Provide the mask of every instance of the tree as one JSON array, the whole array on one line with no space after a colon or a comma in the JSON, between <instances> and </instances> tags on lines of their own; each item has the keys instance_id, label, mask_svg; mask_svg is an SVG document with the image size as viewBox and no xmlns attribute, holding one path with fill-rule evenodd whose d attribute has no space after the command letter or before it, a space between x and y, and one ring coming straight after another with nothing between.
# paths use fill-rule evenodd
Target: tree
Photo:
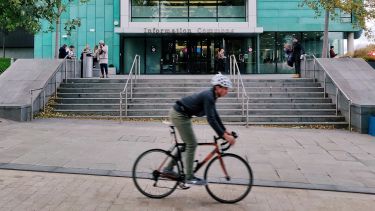
<instances>
[{"instance_id":1,"label":"tree","mask_svg":"<svg viewBox=\"0 0 375 211\"><path fill-rule=\"evenodd\" d=\"M58 56L59 40L59 32L61 21L61 16L66 10L69 4L75 0L0 0L0 28L3 33L7 33L15 30L18 28L23 28L30 32L34 34L40 31L41 29L42 20L47 20L51 25L47 31L56 31L55 54L55 58L59 57ZM66 21L64 29L67 31L67 34L70 35L71 31L75 29L80 26L80 19L78 18ZM80 3L86 3L90 0L79 0Z\"/></svg>"},{"instance_id":2,"label":"tree","mask_svg":"<svg viewBox=\"0 0 375 211\"><path fill-rule=\"evenodd\" d=\"M43 9L41 4L36 0L5 0L0 2L0 29L3 35L2 45L3 49L3 57L5 57L5 39L7 34L19 28L22 28L29 32L33 34L37 32L42 28L40 23L43 18L44 17L42 13Z\"/></svg>"},{"instance_id":3,"label":"tree","mask_svg":"<svg viewBox=\"0 0 375 211\"><path fill-rule=\"evenodd\" d=\"M366 21L375 19L375 0L313 0L302 0L301 6L307 5L309 7L314 10L317 16L321 16L322 11L326 12L325 13L324 33L323 40L322 57L327 59L328 53L328 39L329 19L334 20L338 16L337 9L338 9L346 13L352 14L354 19L352 23L354 27L358 27L364 29L365 33L369 38L373 37L373 32L366 25Z\"/></svg>"},{"instance_id":4,"label":"tree","mask_svg":"<svg viewBox=\"0 0 375 211\"><path fill-rule=\"evenodd\" d=\"M51 31L55 30L55 50L54 57L58 59L59 39L61 20L61 16L66 10L70 3L74 1L75 0L43 0L45 1L41 1L43 5L44 10L43 11L44 16L43 16L51 25L49 29L49 31ZM72 30L76 29L76 27L79 27L81 23L79 18L76 18L69 20L65 23L65 27L63 28L67 31L67 35L70 35ZM80 3L86 3L90 0L79 0Z\"/></svg>"}]
</instances>

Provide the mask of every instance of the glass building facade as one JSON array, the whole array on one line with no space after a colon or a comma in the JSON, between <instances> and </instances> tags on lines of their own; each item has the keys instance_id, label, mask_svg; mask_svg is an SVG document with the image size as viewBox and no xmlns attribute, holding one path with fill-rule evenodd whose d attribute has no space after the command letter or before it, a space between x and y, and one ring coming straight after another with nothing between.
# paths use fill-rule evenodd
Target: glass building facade
<instances>
[{"instance_id":1,"label":"glass building facade","mask_svg":"<svg viewBox=\"0 0 375 211\"><path fill-rule=\"evenodd\" d=\"M260 74L293 73L294 69L287 66L284 45L290 45L293 37L299 38L306 53L320 56L321 50L324 25L324 18L315 16L314 12L308 8L299 6L300 0L273 1L269 0L92 0L85 4L81 4L74 0L62 18L62 22L70 18L80 18L82 25L69 36L65 36L63 26L59 42L77 46L77 52L81 52L87 43L93 46L100 40L105 40L109 47L109 64L113 64L117 69L117 73L126 74L129 70L136 54L141 55L141 70L143 74L214 74L217 70L215 57L219 48L224 48L226 57L226 70L228 71L229 55L235 55L240 69L243 74ZM348 34L360 30L352 28L352 19L350 14L342 14L330 23L330 44L335 46L336 51L343 52L343 41ZM35 38L35 57L48 58L53 57L54 41L54 33L40 33ZM44 27L49 27L45 22Z\"/></svg>"}]
</instances>

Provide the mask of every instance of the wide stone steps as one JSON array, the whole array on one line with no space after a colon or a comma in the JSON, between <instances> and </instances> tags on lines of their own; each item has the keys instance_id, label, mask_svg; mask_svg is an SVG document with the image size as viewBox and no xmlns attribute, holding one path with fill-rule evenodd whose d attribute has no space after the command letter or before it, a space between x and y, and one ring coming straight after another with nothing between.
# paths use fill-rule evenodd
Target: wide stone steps
<instances>
[{"instance_id":1,"label":"wide stone steps","mask_svg":"<svg viewBox=\"0 0 375 211\"><path fill-rule=\"evenodd\" d=\"M272 82L267 83L253 82L248 82L250 83L245 83L247 88L270 87L292 87L290 88L297 87L320 87L320 83L308 82L293 82L289 83L281 82L276 82L272 83ZM99 88L115 89L119 89L124 90L125 83L88 83L74 83L68 80L68 83L61 84L61 88ZM171 84L155 83L145 84L147 83L141 84L137 83L136 88L147 88L172 87L170 88L177 87L195 87L199 88L210 87L210 84L206 82L202 83L198 82L184 83L175 83Z\"/></svg>"},{"instance_id":2,"label":"wide stone steps","mask_svg":"<svg viewBox=\"0 0 375 211\"><path fill-rule=\"evenodd\" d=\"M271 93L286 92L298 92L296 93L305 92L322 92L325 90L321 87L247 87L245 91L250 93L257 92L255 93L261 92L267 92ZM143 93L159 93L167 89L172 90L175 92L187 92L192 93L204 90L210 87L167 87L169 88L163 87L135 87L133 91ZM123 89L117 88L79 88L74 88L72 87L68 88L64 87L58 89L58 93L117 93L117 94L123 91Z\"/></svg>"},{"instance_id":3,"label":"wide stone steps","mask_svg":"<svg viewBox=\"0 0 375 211\"><path fill-rule=\"evenodd\" d=\"M325 109L335 109L335 104L329 103L324 104L320 103L321 104L303 103L249 103L248 106L249 109L279 109L277 110L286 109L312 109L316 110ZM66 104L60 103L54 106L57 109L75 110L84 109L119 109L119 105L117 100L117 103L111 104L102 103L100 104L92 104L94 103L86 104L74 104L68 103ZM170 109L173 105L173 103L162 103L148 104L150 103L145 104L129 103L128 108L131 109L138 109L143 110L147 109L151 110L160 109ZM242 103L217 103L217 109L242 109ZM123 109L126 107L123 103ZM243 105L246 107L246 104Z\"/></svg>"},{"instance_id":4,"label":"wide stone steps","mask_svg":"<svg viewBox=\"0 0 375 211\"><path fill-rule=\"evenodd\" d=\"M332 125L336 127L343 127L348 126L343 116L336 114L336 107L332 100L326 97L322 86L311 79L244 79L245 88L249 97L248 114L248 120L249 124L302 125ZM56 112L77 116L89 116L97 118L120 118L119 93L123 90L126 79L69 79L67 83L62 83L58 90L58 97L54 106ZM164 119L168 118L168 112L176 101L182 97L210 88L209 80L197 78L193 79L168 79L138 79L133 90L133 98L127 102L127 113L125 113L125 104L123 104L123 116L129 118ZM226 97L218 99L217 106L218 111L224 122L229 123L242 124L246 122L242 105L242 96L237 100L236 85ZM244 105L246 109L246 99Z\"/></svg>"},{"instance_id":5,"label":"wide stone steps","mask_svg":"<svg viewBox=\"0 0 375 211\"><path fill-rule=\"evenodd\" d=\"M247 94L249 98L270 98L274 97L279 98L315 98L324 97L324 92L265 92L261 93L249 92ZM136 98L179 98L190 95L196 92L173 92L151 93L147 93L133 92L133 97ZM58 93L57 97L68 98L114 98L119 97L119 93ZM235 97L238 95L235 93L228 93L228 97Z\"/></svg>"},{"instance_id":6,"label":"wide stone steps","mask_svg":"<svg viewBox=\"0 0 375 211\"><path fill-rule=\"evenodd\" d=\"M295 103L318 104L324 104L331 103L331 99L327 98L251 98L248 103L261 103L259 104L270 103L274 104L277 103ZM119 96L114 98L59 98L55 100L59 104L119 104ZM133 98L129 104L129 105L134 104L149 104L151 105L161 103L168 103L172 104L180 98ZM218 100L219 104L222 102L230 103L233 102L242 102L242 100L238 101L237 98L230 98L226 97Z\"/></svg>"}]
</instances>

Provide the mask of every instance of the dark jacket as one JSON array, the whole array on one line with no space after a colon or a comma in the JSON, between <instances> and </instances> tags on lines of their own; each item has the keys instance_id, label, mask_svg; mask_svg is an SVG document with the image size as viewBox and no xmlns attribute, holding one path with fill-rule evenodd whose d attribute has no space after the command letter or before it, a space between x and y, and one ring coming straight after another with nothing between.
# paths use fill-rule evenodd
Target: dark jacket
<instances>
[{"instance_id":1,"label":"dark jacket","mask_svg":"<svg viewBox=\"0 0 375 211\"><path fill-rule=\"evenodd\" d=\"M65 48L66 47L60 47L59 50L59 57L60 59L64 59L68 54L68 53Z\"/></svg>"},{"instance_id":2,"label":"dark jacket","mask_svg":"<svg viewBox=\"0 0 375 211\"><path fill-rule=\"evenodd\" d=\"M304 50L299 42L297 42L293 44L293 56L295 61L300 60L301 54L304 54Z\"/></svg>"},{"instance_id":3,"label":"dark jacket","mask_svg":"<svg viewBox=\"0 0 375 211\"><path fill-rule=\"evenodd\" d=\"M184 97L175 103L174 109L178 112L186 115L190 117L193 116L197 116L199 117L206 116L207 120L210 125L220 137L222 137L226 129L223 124L217 112L216 107L216 97L213 88L188 96Z\"/></svg>"}]
</instances>

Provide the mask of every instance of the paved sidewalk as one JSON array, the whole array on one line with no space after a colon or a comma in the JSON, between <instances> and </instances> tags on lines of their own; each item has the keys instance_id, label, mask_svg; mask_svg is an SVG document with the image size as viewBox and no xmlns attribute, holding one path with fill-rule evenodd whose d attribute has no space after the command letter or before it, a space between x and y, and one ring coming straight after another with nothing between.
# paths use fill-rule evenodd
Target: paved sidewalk
<instances>
[{"instance_id":1,"label":"paved sidewalk","mask_svg":"<svg viewBox=\"0 0 375 211\"><path fill-rule=\"evenodd\" d=\"M258 187L254 187L248 196L243 200L235 204L222 204L215 201L211 198L203 187L193 187L188 190L177 190L165 199L150 199L142 195L137 191L132 183L131 179L120 177L106 177L82 175L63 174L17 171L0 170L0 210L14 210L18 211L30 210L79 211L99 211L103 210L116 211L158 210L162 211L167 210L227 210L240 211L244 210L259 211L269 211L279 210L298 211L302 210L311 211L338 211L350 211L354 210L359 211L372 211L375 205L375 196L366 194L341 193L335 192L290 189Z\"/></svg>"},{"instance_id":2,"label":"paved sidewalk","mask_svg":"<svg viewBox=\"0 0 375 211\"><path fill-rule=\"evenodd\" d=\"M146 149L155 148L162 148L166 149L171 146L168 127L159 122L125 122L121 124L115 121L99 120L41 119L28 124L2 120L0 124L0 169L13 169L90 174L116 176L129 176L131 168L137 156ZM228 126L228 128L238 132L240 137L236 145L230 151L247 158L254 171L255 185L331 190L368 193L375 193L375 138L364 134L353 133L343 130L330 130L279 128ZM195 125L197 136L201 141L209 141L214 134L211 128L207 125ZM198 149L197 155L200 160L211 148L203 147Z\"/></svg>"}]
</instances>

